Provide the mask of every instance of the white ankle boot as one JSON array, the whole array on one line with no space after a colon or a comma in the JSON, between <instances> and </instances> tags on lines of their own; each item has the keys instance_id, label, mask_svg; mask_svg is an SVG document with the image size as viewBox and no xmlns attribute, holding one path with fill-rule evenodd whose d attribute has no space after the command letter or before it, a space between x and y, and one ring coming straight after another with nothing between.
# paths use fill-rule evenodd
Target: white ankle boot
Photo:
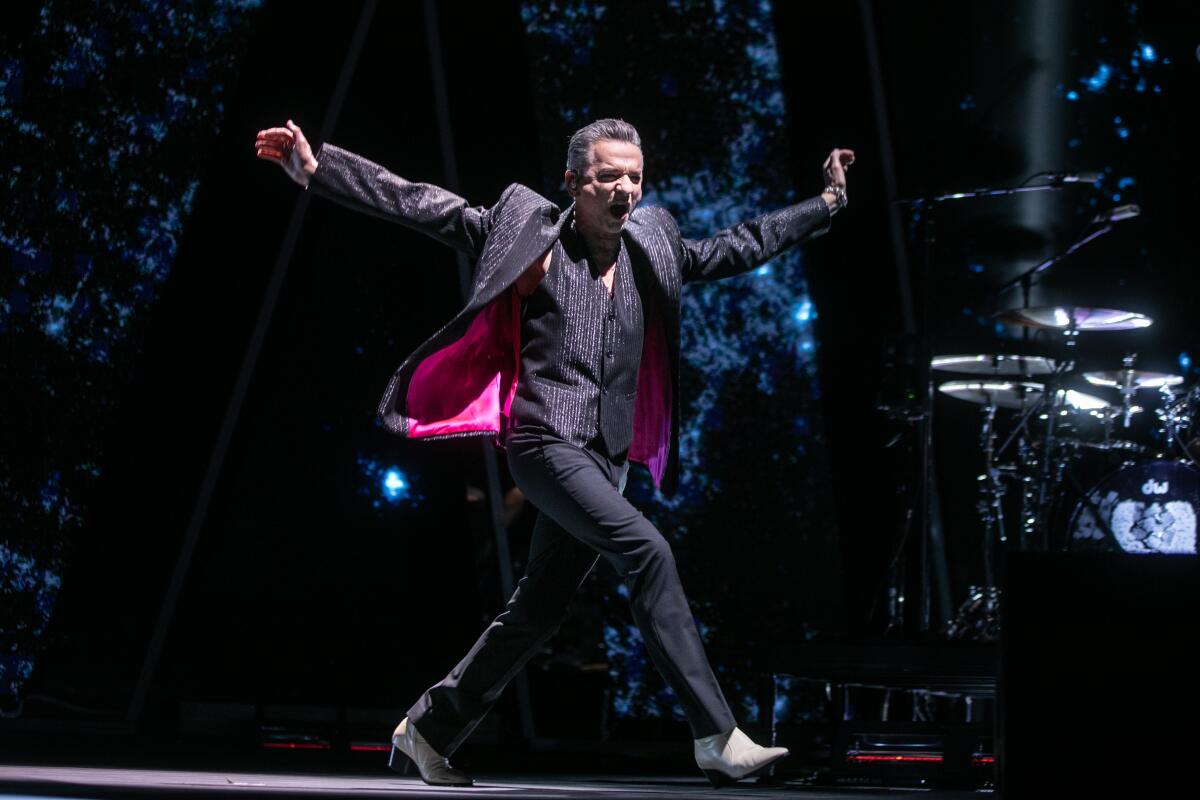
<instances>
[{"instance_id":1,"label":"white ankle boot","mask_svg":"<svg viewBox=\"0 0 1200 800\"><path fill-rule=\"evenodd\" d=\"M732 731L694 740L694 747L697 764L715 786L722 786L751 775L790 754L786 748L758 746L736 726Z\"/></svg>"},{"instance_id":2,"label":"white ankle boot","mask_svg":"<svg viewBox=\"0 0 1200 800\"><path fill-rule=\"evenodd\" d=\"M421 735L414 725L405 717L396 728L392 737L393 750L390 765L393 769L399 771L396 750L408 757L416 766L419 774L424 782L431 785L468 786L473 785L473 781L468 775L451 767L447 758L439 754Z\"/></svg>"}]
</instances>

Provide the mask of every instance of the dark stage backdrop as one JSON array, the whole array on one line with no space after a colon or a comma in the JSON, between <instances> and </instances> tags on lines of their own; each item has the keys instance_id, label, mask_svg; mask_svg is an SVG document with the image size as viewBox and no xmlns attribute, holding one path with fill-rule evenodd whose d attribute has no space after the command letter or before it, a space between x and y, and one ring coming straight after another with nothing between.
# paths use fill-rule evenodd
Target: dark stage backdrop
<instances>
[{"instance_id":1,"label":"dark stage backdrop","mask_svg":"<svg viewBox=\"0 0 1200 800\"><path fill-rule=\"evenodd\" d=\"M676 544L685 584L737 714L747 719L747 655L759 645L833 631L844 600L857 628L878 634L885 567L899 545L908 462L882 446L899 430L875 413L875 399L896 402L882 345L901 337L882 169L857 4L438 2L452 135L439 131L422 2L381 2L331 140L411 178L447 183L443 152L457 159L459 192L484 205L517 179L564 203L559 188L567 134L586 119L616 114L638 125L646 144L648 201L669 207L692 237L817 191L819 162L835 144L858 149L850 207L826 238L751 275L685 291L683 490L667 502L636 472L628 493ZM0 696L10 703L31 674L43 694L120 715L128 701L298 190L250 152L255 130L293 118L316 137L362 4L326 9L318 34L287 3L213 2L203 4L5 3L0 62L0 142L11 198L0 217L0 338L5 380L0 419ZM158 681L164 698L402 708L449 667L501 606L494 549L477 489L485 485L478 443L408 443L382 433L373 420L376 399L397 363L456 310L459 287L452 254L410 232L318 201L310 205L187 578ZM1061 249L1098 209L1137 201L1144 214L1056 273L1058 295L1150 313L1160 323L1140 339L1115 339L1088 354L1096 368L1137 349L1148 366L1197 377L1193 228L1198 211L1191 106L1198 93L1194 3L872 4L901 196L1018 181L1039 170L1103 170L1102 182L1048 199L978 203L944 212L928 295L935 348L984 353L1012 343L1014 331L993 325L991 291L1016 272ZM613 721L679 726L675 703L646 664L613 575L603 566L585 585L571 621L534 664L534 706L587 722L538 730L590 734ZM938 452L955 601L978 579L976 407L938 399ZM515 568L521 570L530 518L527 508L512 521ZM907 218L910 263L918 262L917 219ZM848 573L847 592L838 590L838 544ZM796 685L792 702L821 705Z\"/></svg>"},{"instance_id":2,"label":"dark stage backdrop","mask_svg":"<svg viewBox=\"0 0 1200 800\"><path fill-rule=\"evenodd\" d=\"M216 0L200 4L100 2L5 3L0 19L0 139L6 194L0 216L0 371L4 376L0 412L0 703L11 703L30 674L67 569L84 537L107 537L119 547L120 531L96 529L93 512L97 488L110 465L110 442L143 346L150 314L171 271L213 143L224 121L228 84L233 81L262 0Z\"/></svg>"}]
</instances>

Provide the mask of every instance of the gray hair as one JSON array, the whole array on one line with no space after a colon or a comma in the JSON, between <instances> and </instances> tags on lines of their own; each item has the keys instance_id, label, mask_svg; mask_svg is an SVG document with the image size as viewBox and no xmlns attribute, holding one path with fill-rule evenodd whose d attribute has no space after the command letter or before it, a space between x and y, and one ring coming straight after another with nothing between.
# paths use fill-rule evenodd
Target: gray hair
<instances>
[{"instance_id":1,"label":"gray hair","mask_svg":"<svg viewBox=\"0 0 1200 800\"><path fill-rule=\"evenodd\" d=\"M606 118L594 121L574 133L571 138L568 147L566 169L580 176L590 163L593 147L596 142L604 140L613 140L627 142L641 148L640 138L635 128L621 119Z\"/></svg>"}]
</instances>

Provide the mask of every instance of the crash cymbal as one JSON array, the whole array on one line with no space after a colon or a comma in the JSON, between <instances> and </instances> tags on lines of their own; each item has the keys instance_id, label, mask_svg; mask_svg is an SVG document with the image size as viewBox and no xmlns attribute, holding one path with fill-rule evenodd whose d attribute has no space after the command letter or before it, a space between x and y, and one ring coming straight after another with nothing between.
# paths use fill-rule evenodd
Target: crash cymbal
<instances>
[{"instance_id":1,"label":"crash cymbal","mask_svg":"<svg viewBox=\"0 0 1200 800\"><path fill-rule=\"evenodd\" d=\"M993 405L998 408L1015 409L1028 408L1029 404L1039 401L1044 390L1044 384L1030 382L995 381L951 381L939 385L938 390L952 397L981 405ZM1111 404L1101 398L1072 390L1059 390L1063 405L1068 409L1088 412L1109 408Z\"/></svg>"},{"instance_id":2,"label":"crash cymbal","mask_svg":"<svg viewBox=\"0 0 1200 800\"><path fill-rule=\"evenodd\" d=\"M1093 331L1113 331L1137 329L1152 326L1153 320L1149 317L1139 313L1114 309L1059 306L1044 306L1038 307L1010 309L996 313L994 318L1003 323L1043 329L1066 329L1074 326L1076 330Z\"/></svg>"},{"instance_id":3,"label":"crash cymbal","mask_svg":"<svg viewBox=\"0 0 1200 800\"><path fill-rule=\"evenodd\" d=\"M1107 371L1084 372L1084 377L1089 383L1099 386L1115 388L1156 389L1166 386L1175 386L1180 384L1184 381L1184 377L1167 373L1133 370L1113 370Z\"/></svg>"},{"instance_id":4,"label":"crash cymbal","mask_svg":"<svg viewBox=\"0 0 1200 800\"><path fill-rule=\"evenodd\" d=\"M1054 372L1056 365L1055 361L1046 357L1003 354L980 354L976 355L953 355L935 356L931 363L932 369L969 374L1008 376L1028 376L1050 374Z\"/></svg>"},{"instance_id":5,"label":"crash cymbal","mask_svg":"<svg viewBox=\"0 0 1200 800\"><path fill-rule=\"evenodd\" d=\"M1044 389L1044 385L1039 383L1003 381L949 381L938 386L939 391L955 398L982 405L993 405L999 408L1017 409L1025 407L1039 399Z\"/></svg>"}]
</instances>

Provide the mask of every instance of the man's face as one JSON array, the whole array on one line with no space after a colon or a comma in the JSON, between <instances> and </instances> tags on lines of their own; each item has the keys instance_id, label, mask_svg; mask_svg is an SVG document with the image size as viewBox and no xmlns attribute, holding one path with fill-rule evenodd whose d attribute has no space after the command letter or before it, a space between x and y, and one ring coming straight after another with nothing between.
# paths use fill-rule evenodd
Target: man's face
<instances>
[{"instance_id":1,"label":"man's face","mask_svg":"<svg viewBox=\"0 0 1200 800\"><path fill-rule=\"evenodd\" d=\"M643 160L640 148L628 142L616 140L599 140L592 148L591 162L582 175L567 172L565 178L569 194L575 199L577 223L584 235L617 236L642 196L642 176Z\"/></svg>"}]
</instances>

